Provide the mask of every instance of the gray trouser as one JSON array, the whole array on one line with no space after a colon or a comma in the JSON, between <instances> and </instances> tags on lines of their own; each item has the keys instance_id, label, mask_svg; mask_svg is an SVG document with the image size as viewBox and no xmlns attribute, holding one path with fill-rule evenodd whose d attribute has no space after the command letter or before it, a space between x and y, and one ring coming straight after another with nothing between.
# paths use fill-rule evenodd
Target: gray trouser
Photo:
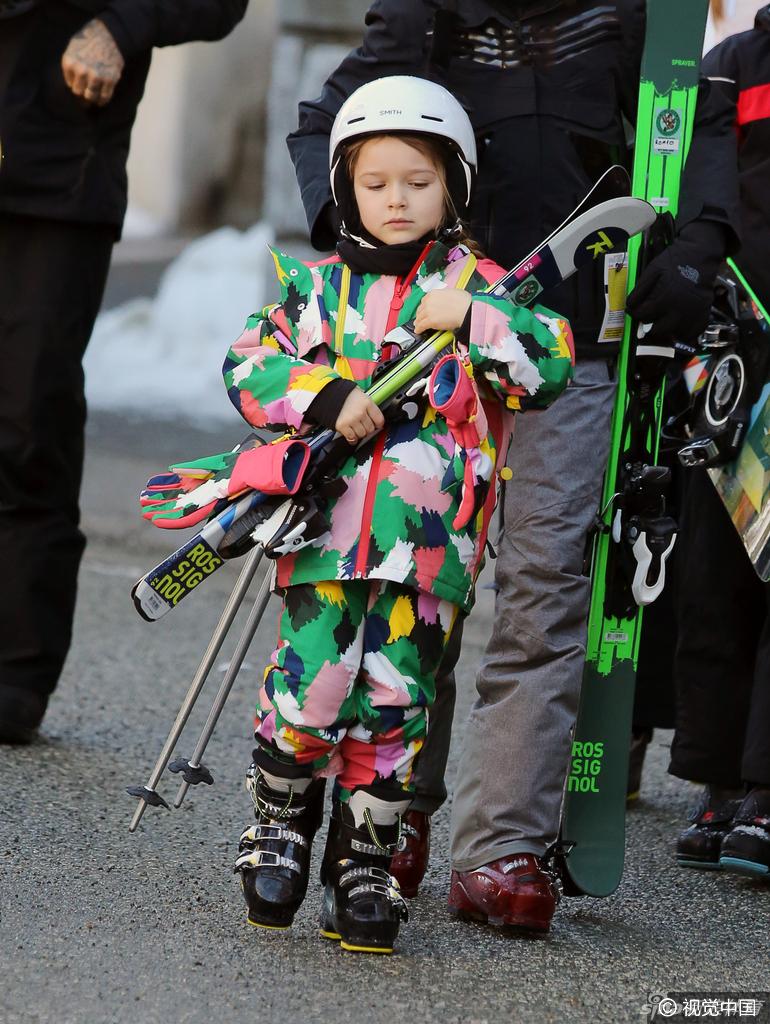
<instances>
[{"instance_id":1,"label":"gray trouser","mask_svg":"<svg viewBox=\"0 0 770 1024\"><path fill-rule=\"evenodd\" d=\"M590 583L582 573L587 534L598 506L609 447L610 419L615 388L604 360L579 363L572 386L547 411L517 417L508 464L514 475L505 487L504 530L499 542L496 569L497 595L493 629L477 681L478 696L467 725L452 810L452 860L454 869L468 871L507 855L526 852L542 855L557 835L564 780L583 671Z\"/></svg>"}]
</instances>

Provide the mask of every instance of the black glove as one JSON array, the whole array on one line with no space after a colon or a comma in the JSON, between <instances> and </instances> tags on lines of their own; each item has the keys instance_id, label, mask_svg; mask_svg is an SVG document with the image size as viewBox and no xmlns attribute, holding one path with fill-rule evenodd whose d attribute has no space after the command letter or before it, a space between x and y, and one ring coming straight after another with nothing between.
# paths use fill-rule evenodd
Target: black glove
<instances>
[{"instance_id":1,"label":"black glove","mask_svg":"<svg viewBox=\"0 0 770 1024\"><path fill-rule=\"evenodd\" d=\"M645 336L645 342L652 340L671 340L692 341L702 332L708 323L713 296L713 285L720 265L726 254L727 233L724 227L715 221L694 221L686 226L674 242L648 264L626 302L627 312L640 324L652 323L653 327Z\"/></svg>"}]
</instances>

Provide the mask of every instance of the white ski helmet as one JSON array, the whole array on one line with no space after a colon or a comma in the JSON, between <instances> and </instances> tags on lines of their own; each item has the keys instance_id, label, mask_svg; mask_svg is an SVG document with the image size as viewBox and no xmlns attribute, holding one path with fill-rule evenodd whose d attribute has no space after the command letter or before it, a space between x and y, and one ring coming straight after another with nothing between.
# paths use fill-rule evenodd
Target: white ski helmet
<instances>
[{"instance_id":1,"label":"white ski helmet","mask_svg":"<svg viewBox=\"0 0 770 1024\"><path fill-rule=\"evenodd\" d=\"M477 153L473 129L467 114L455 97L441 85L425 79L409 76L389 76L374 80L360 87L344 102L335 119L330 136L329 160L331 188L335 203L339 206L340 186L343 180L338 174L345 145L352 140L374 133L427 135L441 140L457 158L454 166L447 167L447 185L459 215L464 216L469 206L473 181L477 165Z\"/></svg>"}]
</instances>

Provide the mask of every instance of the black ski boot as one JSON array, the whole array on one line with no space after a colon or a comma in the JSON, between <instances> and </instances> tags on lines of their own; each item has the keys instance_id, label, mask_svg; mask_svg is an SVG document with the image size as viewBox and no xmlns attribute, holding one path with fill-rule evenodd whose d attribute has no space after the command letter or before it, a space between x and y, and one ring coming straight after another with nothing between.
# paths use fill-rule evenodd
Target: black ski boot
<instances>
[{"instance_id":1,"label":"black ski boot","mask_svg":"<svg viewBox=\"0 0 770 1024\"><path fill-rule=\"evenodd\" d=\"M239 853L234 870L240 873L243 892L248 906L248 922L254 926L282 929L289 927L306 894L309 876L312 842L322 820L325 782L299 773L296 769L272 762L273 772L264 766L265 755L255 751L255 758L263 763L251 765L247 773L247 787L251 793L255 805L256 824L245 829L240 838Z\"/></svg>"},{"instance_id":2,"label":"black ski boot","mask_svg":"<svg viewBox=\"0 0 770 1024\"><path fill-rule=\"evenodd\" d=\"M744 798L735 814L732 828L722 843L720 861L720 865L723 869L745 875L770 880L770 788L762 787L754 787Z\"/></svg>"},{"instance_id":3,"label":"black ski boot","mask_svg":"<svg viewBox=\"0 0 770 1024\"><path fill-rule=\"evenodd\" d=\"M401 816L408 810L409 799L386 797L365 789L357 789L347 804L334 803L321 875L325 888L320 923L321 936L339 941L342 949L358 952L392 953L400 923L408 919L407 905L399 890L398 883L389 871L391 859L398 848L401 837Z\"/></svg>"},{"instance_id":4,"label":"black ski boot","mask_svg":"<svg viewBox=\"0 0 770 1024\"><path fill-rule=\"evenodd\" d=\"M679 866L713 870L719 869L722 841L732 828L734 817L743 796L743 790L723 788L712 785L705 785L700 802L690 816L691 825L679 836L676 848L676 858Z\"/></svg>"}]
</instances>

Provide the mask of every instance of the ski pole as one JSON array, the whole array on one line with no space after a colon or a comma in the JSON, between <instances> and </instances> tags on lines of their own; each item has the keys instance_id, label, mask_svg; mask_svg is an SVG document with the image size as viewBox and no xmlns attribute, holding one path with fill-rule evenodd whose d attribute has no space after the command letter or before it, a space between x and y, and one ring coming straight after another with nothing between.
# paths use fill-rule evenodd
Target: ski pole
<instances>
[{"instance_id":1,"label":"ski pole","mask_svg":"<svg viewBox=\"0 0 770 1024\"><path fill-rule=\"evenodd\" d=\"M132 834L138 825L148 804L169 808L167 802L157 794L155 788L165 768L220 649L232 624L234 618L244 599L263 554L262 546L257 546L249 554L246 560L184 699L173 725L146 785L128 787L127 792L140 799L129 827Z\"/></svg>"},{"instance_id":2,"label":"ski pole","mask_svg":"<svg viewBox=\"0 0 770 1024\"><path fill-rule=\"evenodd\" d=\"M210 739L264 613L270 597L272 577L272 570L268 570L264 577L245 626L237 644L213 705L190 760L179 759L169 766L171 771L181 772L183 778L174 801L175 808L180 807L190 786L203 782L210 785L213 781L209 771L202 765L200 760Z\"/></svg>"}]
</instances>

